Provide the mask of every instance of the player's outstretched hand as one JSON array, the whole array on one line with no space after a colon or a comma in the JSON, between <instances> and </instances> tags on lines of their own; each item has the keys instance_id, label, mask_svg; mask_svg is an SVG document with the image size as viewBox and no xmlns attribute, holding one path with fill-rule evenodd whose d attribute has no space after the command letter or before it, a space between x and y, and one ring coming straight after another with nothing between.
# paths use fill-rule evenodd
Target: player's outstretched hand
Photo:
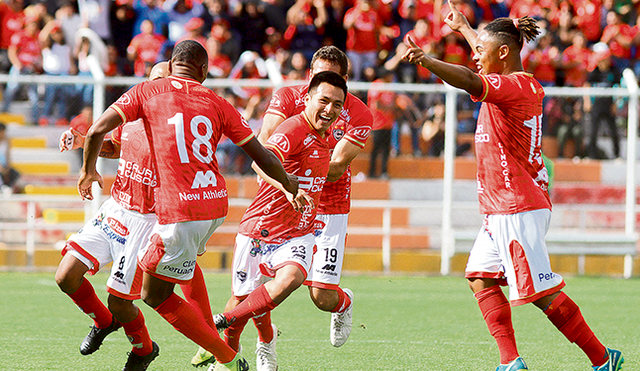
<instances>
[{"instance_id":1,"label":"player's outstretched hand","mask_svg":"<svg viewBox=\"0 0 640 371\"><path fill-rule=\"evenodd\" d=\"M62 133L59 140L59 146L60 152L62 152L83 147L85 138L82 134L74 129L70 128Z\"/></svg>"},{"instance_id":2,"label":"player's outstretched hand","mask_svg":"<svg viewBox=\"0 0 640 371\"><path fill-rule=\"evenodd\" d=\"M408 48L403 55L402 58L404 60L414 64L421 65L423 61L426 61L427 57L422 49L415 43L411 37L408 34L404 37L404 41Z\"/></svg>"},{"instance_id":3,"label":"player's outstretched hand","mask_svg":"<svg viewBox=\"0 0 640 371\"><path fill-rule=\"evenodd\" d=\"M450 0L448 0L448 4L451 10L444 20L445 24L447 24L453 31L460 32L465 28L470 28L467 18L462 14Z\"/></svg>"},{"instance_id":4,"label":"player's outstretched hand","mask_svg":"<svg viewBox=\"0 0 640 371\"><path fill-rule=\"evenodd\" d=\"M292 205L297 212L301 212L304 211L306 205L310 206L311 210L315 207L314 205L313 198L309 195L302 189L298 189L298 191L295 197L291 194L289 192L285 192L288 200Z\"/></svg>"},{"instance_id":5,"label":"player's outstretched hand","mask_svg":"<svg viewBox=\"0 0 640 371\"><path fill-rule=\"evenodd\" d=\"M78 191L81 196L83 200L93 200L92 189L92 182L97 181L101 189L103 188L103 180L100 174L96 172L92 174L88 174L81 170L80 175L78 182Z\"/></svg>"},{"instance_id":6,"label":"player's outstretched hand","mask_svg":"<svg viewBox=\"0 0 640 371\"><path fill-rule=\"evenodd\" d=\"M286 184L282 184L285 190L293 195L297 195L298 193L299 185L299 181L297 177L297 176L287 173L286 174L287 180Z\"/></svg>"}]
</instances>

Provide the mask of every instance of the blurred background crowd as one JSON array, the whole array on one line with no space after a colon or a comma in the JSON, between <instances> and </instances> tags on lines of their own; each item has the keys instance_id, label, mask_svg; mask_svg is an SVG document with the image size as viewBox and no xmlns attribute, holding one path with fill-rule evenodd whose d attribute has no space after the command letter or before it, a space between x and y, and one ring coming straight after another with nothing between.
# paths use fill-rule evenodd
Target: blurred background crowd
<instances>
[{"instance_id":1,"label":"blurred background crowd","mask_svg":"<svg viewBox=\"0 0 640 371\"><path fill-rule=\"evenodd\" d=\"M156 61L169 59L173 46L181 40L192 39L201 43L209 52L209 73L212 78L267 79L275 75L286 80L306 80L312 54L322 45L335 45L346 52L350 60L350 81L375 82L369 91L354 92L374 110L374 129L386 134L375 145L371 158L382 157L383 167L379 173L374 167L369 176L384 176L387 156L440 156L443 150L444 100L442 95L384 92L384 83L441 83L428 71L400 61L406 47L402 41L407 32L425 52L445 61L465 65L476 71L471 51L464 39L446 26L443 21L449 11L448 2L440 0L114 0L1 0L0 5L0 74L92 75L89 59L96 59L106 76L145 76ZM622 69L631 68L640 76L640 0L451 0L466 16L472 26L479 29L496 17L535 17L542 29L541 36L523 50L524 67L545 86L588 86L611 87L620 85ZM620 137L626 133L625 100L606 97L565 98L553 97L545 100L545 135L558 138L559 156L601 158L620 156ZM1 111L8 112L14 100L28 100L31 104L29 124L68 126L72 119L90 122L93 85L42 85L23 86L10 82L4 86ZM234 103L257 131L272 91L265 88L236 87L218 92ZM473 134L478 106L461 94L458 104L458 131ZM612 139L612 150L607 154L597 146L597 139L605 134ZM116 99L124 90L111 86L107 91L107 105ZM403 134L411 137L410 151L403 150L399 139ZM458 155L469 154L470 143L459 143ZM249 170L236 164L231 166L241 173Z\"/></svg>"}]
</instances>

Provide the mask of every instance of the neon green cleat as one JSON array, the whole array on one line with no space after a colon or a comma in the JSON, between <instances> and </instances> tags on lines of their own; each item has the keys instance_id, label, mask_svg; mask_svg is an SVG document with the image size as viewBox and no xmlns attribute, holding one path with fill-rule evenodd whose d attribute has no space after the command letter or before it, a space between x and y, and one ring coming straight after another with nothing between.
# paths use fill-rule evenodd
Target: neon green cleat
<instances>
[{"instance_id":1,"label":"neon green cleat","mask_svg":"<svg viewBox=\"0 0 640 371\"><path fill-rule=\"evenodd\" d=\"M624 359L620 351L618 350L607 348L608 360L604 365L600 366L593 366L594 371L616 371L621 370Z\"/></svg>"},{"instance_id":2,"label":"neon green cleat","mask_svg":"<svg viewBox=\"0 0 640 371\"><path fill-rule=\"evenodd\" d=\"M496 371L513 371L528 370L527 366L522 357L519 357L507 364L506 365L502 364L497 367Z\"/></svg>"},{"instance_id":3,"label":"neon green cleat","mask_svg":"<svg viewBox=\"0 0 640 371\"><path fill-rule=\"evenodd\" d=\"M197 352L193 357L191 361L191 364L195 367L208 366L206 365L212 364L216 362L216 360L212 353L201 347L200 346Z\"/></svg>"},{"instance_id":4,"label":"neon green cleat","mask_svg":"<svg viewBox=\"0 0 640 371\"><path fill-rule=\"evenodd\" d=\"M212 369L215 371L249 371L249 365L245 358L238 352L236 356L231 362L224 364L219 362L215 364L215 368ZM211 367L208 369L211 370Z\"/></svg>"}]
</instances>

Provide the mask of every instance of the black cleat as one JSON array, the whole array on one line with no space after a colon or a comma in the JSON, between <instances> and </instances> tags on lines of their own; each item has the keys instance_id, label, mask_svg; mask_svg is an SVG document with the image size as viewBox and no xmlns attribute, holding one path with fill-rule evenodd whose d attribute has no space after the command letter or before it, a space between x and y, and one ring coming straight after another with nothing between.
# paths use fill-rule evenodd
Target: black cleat
<instances>
[{"instance_id":1,"label":"black cleat","mask_svg":"<svg viewBox=\"0 0 640 371\"><path fill-rule=\"evenodd\" d=\"M153 347L152 352L145 356L141 356L136 354L132 352L129 353L128 359L122 371L145 371L153 360L159 355L159 347L156 343L152 341Z\"/></svg>"},{"instance_id":2,"label":"black cleat","mask_svg":"<svg viewBox=\"0 0 640 371\"><path fill-rule=\"evenodd\" d=\"M235 317L230 320L231 321L227 320L224 314L215 314L213 318L216 328L218 332L221 332L225 330L230 327L233 322L235 321Z\"/></svg>"},{"instance_id":3,"label":"black cleat","mask_svg":"<svg viewBox=\"0 0 640 371\"><path fill-rule=\"evenodd\" d=\"M82 342L80 346L80 353L83 355L88 355L93 353L99 349L102 344L104 340L109 334L118 330L122 326L114 317L111 324L107 328L101 329L98 328L93 324L89 333Z\"/></svg>"}]
</instances>

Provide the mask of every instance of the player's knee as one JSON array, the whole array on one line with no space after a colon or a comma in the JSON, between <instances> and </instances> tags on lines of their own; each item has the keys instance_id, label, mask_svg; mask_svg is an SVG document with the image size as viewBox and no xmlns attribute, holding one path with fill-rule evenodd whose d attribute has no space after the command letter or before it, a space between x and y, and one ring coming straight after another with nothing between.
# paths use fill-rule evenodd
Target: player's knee
<instances>
[{"instance_id":1,"label":"player's knee","mask_svg":"<svg viewBox=\"0 0 640 371\"><path fill-rule=\"evenodd\" d=\"M108 309L119 321L124 322L129 322L134 319L137 314L137 308L131 300L123 299L109 294L108 301Z\"/></svg>"},{"instance_id":2,"label":"player's knee","mask_svg":"<svg viewBox=\"0 0 640 371\"><path fill-rule=\"evenodd\" d=\"M338 297L337 293L335 291L310 287L310 296L312 300L318 309L325 311L331 311L337 305Z\"/></svg>"},{"instance_id":3,"label":"player's knee","mask_svg":"<svg viewBox=\"0 0 640 371\"><path fill-rule=\"evenodd\" d=\"M61 290L65 293L70 294L74 293L82 284L83 276L77 277L67 270L58 269L58 271L56 271L55 278L56 283Z\"/></svg>"}]
</instances>

